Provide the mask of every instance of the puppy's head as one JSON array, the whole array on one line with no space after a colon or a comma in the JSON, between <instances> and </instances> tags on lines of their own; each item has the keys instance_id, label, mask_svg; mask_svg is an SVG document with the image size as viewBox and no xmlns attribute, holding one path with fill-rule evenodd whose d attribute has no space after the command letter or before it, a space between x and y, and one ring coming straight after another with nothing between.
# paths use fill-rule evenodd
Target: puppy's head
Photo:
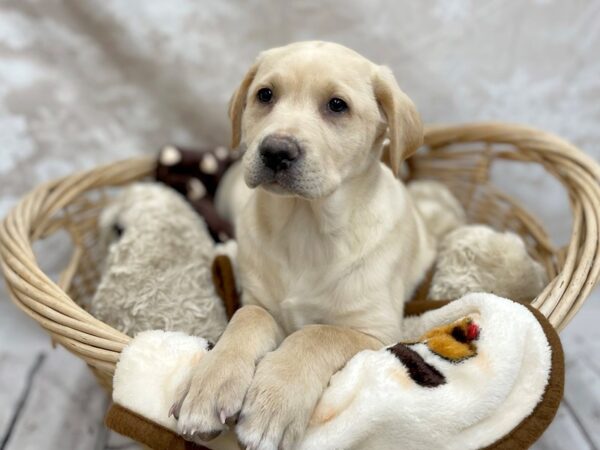
<instances>
[{"instance_id":1,"label":"puppy's head","mask_svg":"<svg viewBox=\"0 0 600 450\"><path fill-rule=\"evenodd\" d=\"M261 186L271 192L313 199L329 195L346 180L362 173L375 161L380 158L383 141L387 134L390 140L390 165L397 175L402 160L414 152L422 142L422 125L413 103L399 88L390 70L383 66L378 66L351 50L337 44L321 42L302 42L269 50L260 54L231 99L229 113L232 124L232 147L242 145L246 150L243 157L245 182L251 187Z\"/></svg>"}]
</instances>

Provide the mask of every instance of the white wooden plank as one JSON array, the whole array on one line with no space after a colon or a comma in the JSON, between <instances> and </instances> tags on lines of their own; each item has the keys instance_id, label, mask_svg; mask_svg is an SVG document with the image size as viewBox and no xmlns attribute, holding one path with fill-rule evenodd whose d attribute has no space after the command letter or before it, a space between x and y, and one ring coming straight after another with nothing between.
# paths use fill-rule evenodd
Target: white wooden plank
<instances>
[{"instance_id":1,"label":"white wooden plank","mask_svg":"<svg viewBox=\"0 0 600 450\"><path fill-rule=\"evenodd\" d=\"M567 358L567 372L565 390L565 397L568 404L574 417L583 429L588 439L594 448L600 448L600 372L594 368L590 360L594 355L589 353L584 358L582 353L578 352L579 356L575 358L571 357Z\"/></svg>"},{"instance_id":2,"label":"white wooden plank","mask_svg":"<svg viewBox=\"0 0 600 450\"><path fill-rule=\"evenodd\" d=\"M559 334L562 342L566 357L571 360L577 358L582 358L600 359L600 328L598 325L600 322L600 286L594 289L582 307L565 329Z\"/></svg>"},{"instance_id":3,"label":"white wooden plank","mask_svg":"<svg viewBox=\"0 0 600 450\"><path fill-rule=\"evenodd\" d=\"M587 440L581 429L567 407L562 403L553 422L537 442L532 446L532 450L565 450L569 449L578 450L592 450L592 447Z\"/></svg>"},{"instance_id":4,"label":"white wooden plank","mask_svg":"<svg viewBox=\"0 0 600 450\"><path fill-rule=\"evenodd\" d=\"M23 405L28 391L28 385L33 374L39 366L42 355L33 352L27 353L16 353L0 352L0 448L2 448L3 444L9 437L13 426L18 417L19 412Z\"/></svg>"},{"instance_id":5,"label":"white wooden plank","mask_svg":"<svg viewBox=\"0 0 600 450\"><path fill-rule=\"evenodd\" d=\"M142 450L143 448L141 445L130 439L120 435L114 432L110 431L108 435L108 438L104 447L104 450Z\"/></svg>"},{"instance_id":6,"label":"white wooden plank","mask_svg":"<svg viewBox=\"0 0 600 450\"><path fill-rule=\"evenodd\" d=\"M50 342L50 338L40 325L26 315L13 304L9 297L4 279L0 273L0 353L8 352L14 354L35 354L44 351L48 351L51 347Z\"/></svg>"},{"instance_id":7,"label":"white wooden plank","mask_svg":"<svg viewBox=\"0 0 600 450\"><path fill-rule=\"evenodd\" d=\"M37 450L43 447L50 449L88 450L97 448L97 442L103 428L102 421L108 401L107 396L100 388L83 362L60 348L51 353L43 364L33 382L30 394L25 403L22 413L4 450Z\"/></svg>"}]
</instances>

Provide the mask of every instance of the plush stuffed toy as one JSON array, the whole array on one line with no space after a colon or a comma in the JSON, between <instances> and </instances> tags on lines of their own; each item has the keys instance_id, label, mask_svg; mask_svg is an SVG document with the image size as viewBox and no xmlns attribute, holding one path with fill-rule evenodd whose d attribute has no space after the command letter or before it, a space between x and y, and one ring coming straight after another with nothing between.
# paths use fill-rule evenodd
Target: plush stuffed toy
<instances>
[{"instance_id":1,"label":"plush stuffed toy","mask_svg":"<svg viewBox=\"0 0 600 450\"><path fill-rule=\"evenodd\" d=\"M519 301L529 301L539 294L548 281L543 267L529 255L521 237L511 232L498 232L485 225L466 225L466 214L462 206L447 187L436 181L424 180L411 182L407 187L428 230L437 240L437 258L427 280L417 291L416 298L427 298L433 300L444 300L455 299L472 292L487 292Z\"/></svg>"},{"instance_id":2,"label":"plush stuffed toy","mask_svg":"<svg viewBox=\"0 0 600 450\"><path fill-rule=\"evenodd\" d=\"M155 173L156 180L171 187L184 196L197 213L201 215L205 221L212 237L218 242L226 242L234 237L233 227L228 217L224 217L216 210L215 201L218 187L230 167L239 157L239 153L220 146L213 149L191 150L173 145L167 145L160 150Z\"/></svg>"},{"instance_id":3,"label":"plush stuffed toy","mask_svg":"<svg viewBox=\"0 0 600 450\"><path fill-rule=\"evenodd\" d=\"M488 292L519 301L530 301L542 291L548 280L543 267L529 255L521 237L511 232L500 232L484 225L466 225L458 228L442 238L438 246L438 253L428 296L432 300L456 299L469 292Z\"/></svg>"},{"instance_id":4,"label":"plush stuffed toy","mask_svg":"<svg viewBox=\"0 0 600 450\"><path fill-rule=\"evenodd\" d=\"M461 204L447 187L443 184L439 182L430 180L417 180L409 183L407 186L409 193L422 218L427 229L431 235L435 237L438 241L450 232L460 226L466 224L467 220L466 214Z\"/></svg>"},{"instance_id":5,"label":"plush stuffed toy","mask_svg":"<svg viewBox=\"0 0 600 450\"><path fill-rule=\"evenodd\" d=\"M104 269L98 289L87 308L94 316L121 331L132 336L141 331L153 329L176 330L206 338L215 341L225 328L227 320L226 311L213 285L211 265L218 252L203 220L176 191L157 183L137 183L123 189L101 214L99 222L101 244L106 250Z\"/></svg>"}]
</instances>

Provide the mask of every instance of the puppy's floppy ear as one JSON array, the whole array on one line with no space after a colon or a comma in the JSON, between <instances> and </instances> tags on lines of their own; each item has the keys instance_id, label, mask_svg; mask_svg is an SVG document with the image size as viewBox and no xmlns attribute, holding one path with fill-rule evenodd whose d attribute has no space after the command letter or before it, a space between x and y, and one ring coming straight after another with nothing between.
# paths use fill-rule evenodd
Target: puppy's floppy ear
<instances>
[{"instance_id":1,"label":"puppy's floppy ear","mask_svg":"<svg viewBox=\"0 0 600 450\"><path fill-rule=\"evenodd\" d=\"M405 159L414 153L423 142L423 126L419 115L413 102L399 87L390 69L384 66L378 66L373 79L373 87L376 100L385 114L388 126L390 143L389 150L390 165L394 175L398 175L401 163Z\"/></svg>"},{"instance_id":2,"label":"puppy's floppy ear","mask_svg":"<svg viewBox=\"0 0 600 450\"><path fill-rule=\"evenodd\" d=\"M258 70L259 64L259 59L257 59L247 72L239 87L237 89L232 96L229 103L228 112L231 123L232 129L231 148L234 149L240 146L242 122L242 115L246 105L248 90Z\"/></svg>"}]
</instances>

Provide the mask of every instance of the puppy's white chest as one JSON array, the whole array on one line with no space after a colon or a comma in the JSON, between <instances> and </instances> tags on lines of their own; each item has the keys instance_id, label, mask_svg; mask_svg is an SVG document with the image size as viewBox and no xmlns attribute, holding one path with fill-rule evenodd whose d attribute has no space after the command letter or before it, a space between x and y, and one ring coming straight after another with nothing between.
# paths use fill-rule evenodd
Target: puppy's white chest
<instances>
[{"instance_id":1,"label":"puppy's white chest","mask_svg":"<svg viewBox=\"0 0 600 450\"><path fill-rule=\"evenodd\" d=\"M300 297L294 296L285 298L279 305L279 313L281 317L281 322L288 333L295 331L307 325L325 323L329 312L324 308L320 307L318 302L312 301Z\"/></svg>"},{"instance_id":2,"label":"puppy's white chest","mask_svg":"<svg viewBox=\"0 0 600 450\"><path fill-rule=\"evenodd\" d=\"M242 246L239 247L247 257L244 264L239 265L246 291L252 300L269 311L283 327L288 334L310 324L327 323L327 318L332 312L323 292L331 292L332 276L331 267L325 268L322 264L303 262L297 254L290 258L288 252L282 252L281 247L273 247L268 245L258 246L253 242L250 252ZM320 271L317 267L323 267Z\"/></svg>"},{"instance_id":3,"label":"puppy's white chest","mask_svg":"<svg viewBox=\"0 0 600 450\"><path fill-rule=\"evenodd\" d=\"M332 308L331 300L325 297L330 297L335 288L339 277L335 276L335 269L331 267L320 269L316 267L300 267L281 266L279 276L281 284L281 291L275 294L275 309L280 321L286 332L290 333L310 324L319 324L330 323L335 312ZM331 295L324 295L327 291Z\"/></svg>"}]
</instances>

